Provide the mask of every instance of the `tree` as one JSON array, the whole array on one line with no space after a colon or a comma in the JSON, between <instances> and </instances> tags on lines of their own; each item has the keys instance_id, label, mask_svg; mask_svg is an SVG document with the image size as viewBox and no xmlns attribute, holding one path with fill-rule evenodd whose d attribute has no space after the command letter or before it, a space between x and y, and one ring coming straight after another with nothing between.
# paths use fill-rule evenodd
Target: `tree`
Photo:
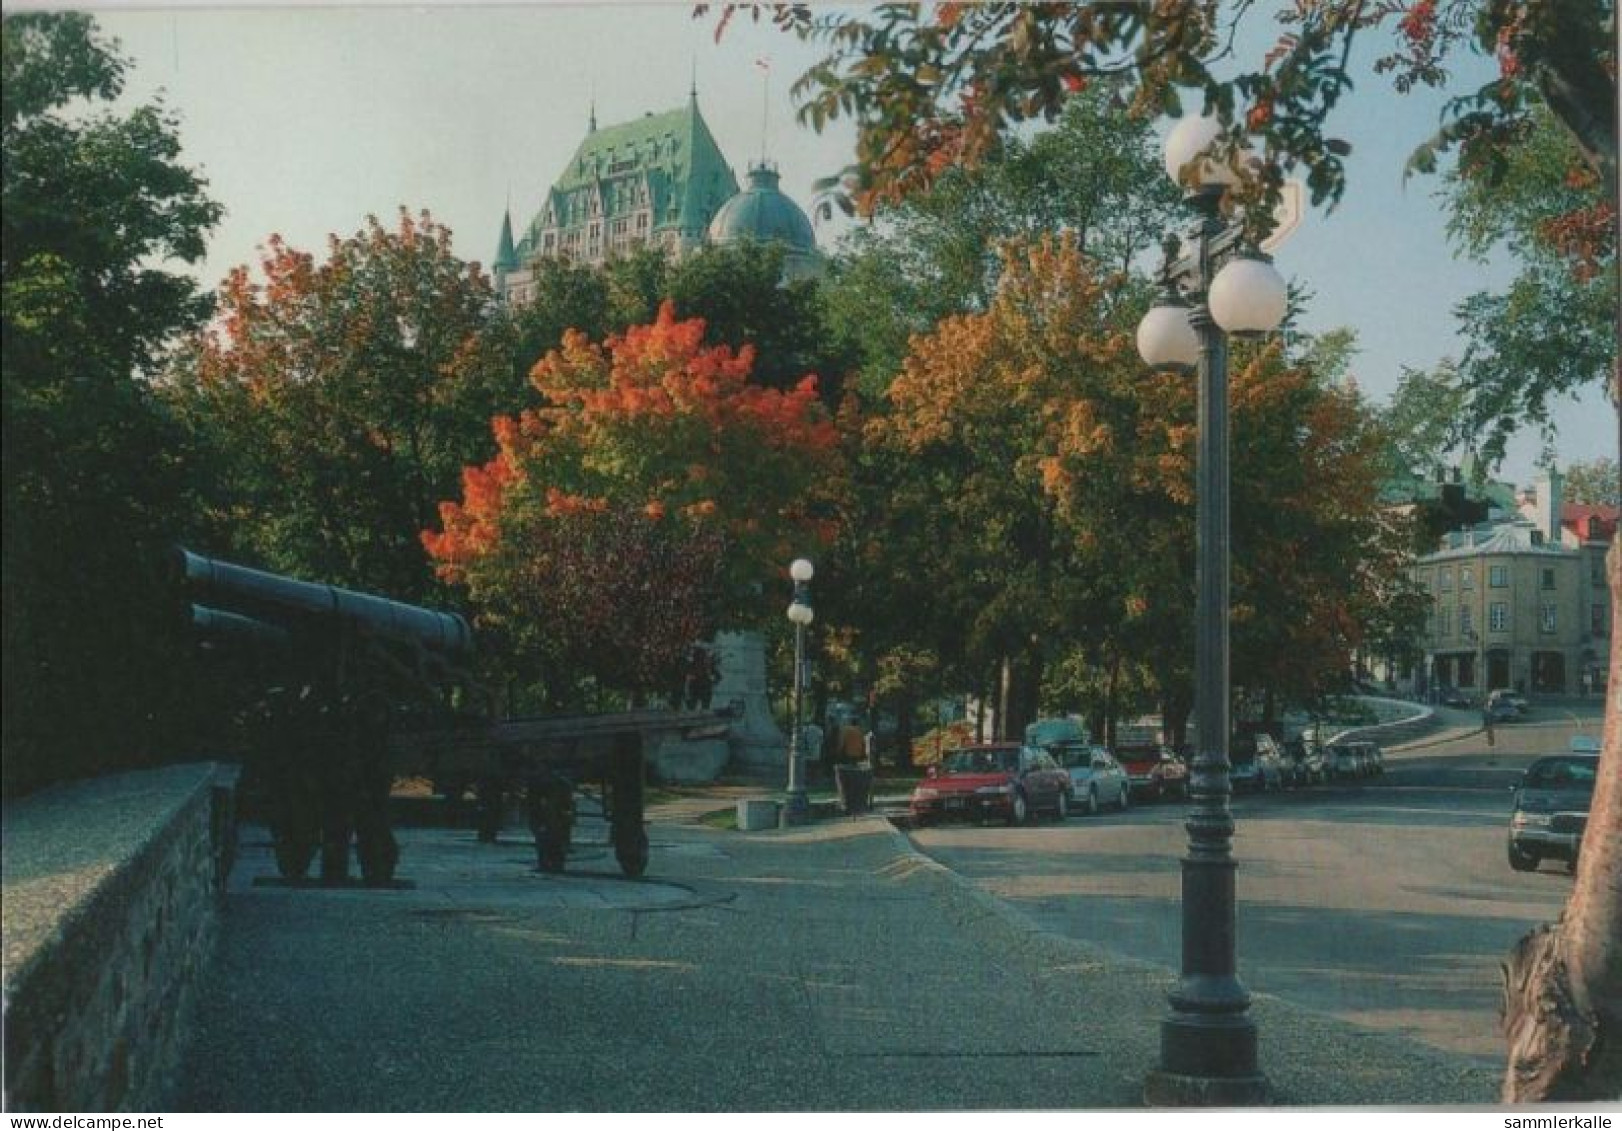
<instances>
[{"instance_id":1,"label":"tree","mask_svg":"<svg viewBox=\"0 0 1622 1131\"><path fill-rule=\"evenodd\" d=\"M455 576L466 583L480 615L481 636L510 668L533 673L541 704L551 710L600 706L604 694L636 701L656 692L670 693L680 686L694 642L712 636L720 608L726 544L718 528L697 529L641 508L606 506L560 512L545 521L507 521L497 544Z\"/></svg>"},{"instance_id":2,"label":"tree","mask_svg":"<svg viewBox=\"0 0 1622 1131\"><path fill-rule=\"evenodd\" d=\"M1405 367L1396 388L1382 413L1389 443L1389 473L1396 476L1434 479L1460 444L1460 428L1467 393L1461 384L1456 363L1445 360L1432 369L1424 370Z\"/></svg>"},{"instance_id":3,"label":"tree","mask_svg":"<svg viewBox=\"0 0 1622 1131\"><path fill-rule=\"evenodd\" d=\"M1249 132L1261 158L1236 196L1242 207L1273 196L1287 171L1301 169L1314 203L1336 202L1344 191L1347 142L1328 133L1330 115L1353 81L1347 65L1353 43L1381 25L1395 35L1395 48L1375 64L1401 88L1444 83L1451 55L1468 48L1497 59L1499 75L1475 92L1453 99L1441 129L1409 162L1416 169L1434 168L1439 152L1457 148L1464 167L1495 175L1520 143L1537 104L1547 105L1603 186L1617 184L1615 11L1611 0L1405 0L1372 6L1356 0L1308 0L1278 9L1282 29L1275 45L1255 67L1224 82L1210 66L1235 41L1220 4L992 4L888 5L859 13L818 11L806 5L727 5L716 33L741 9L827 47L828 53L796 83L804 117L817 127L842 114L856 119L858 162L847 181L862 206L910 194L958 164L974 164L995 149L1012 124L1039 117L1051 120L1070 96L1106 75L1124 75L1136 84L1135 106L1179 113L1185 87L1229 124L1228 144ZM1505 1099L1612 1097L1622 1079L1622 712L1608 711L1600 780L1585 837L1582 869L1560 926L1518 957L1511 981L1531 989L1508 1003L1513 1058L1505 1082ZM1495 354L1510 364L1528 355L1513 338L1491 343ZM1613 599L1622 599L1621 543L1609 558ZM1622 676L1622 634L1612 634L1612 678ZM1266 209L1245 208L1254 228L1267 225ZM1484 331L1490 311L1467 311ZM1234 19L1254 13L1251 5L1236 5ZM1536 403L1524 389L1516 404Z\"/></svg>"},{"instance_id":4,"label":"tree","mask_svg":"<svg viewBox=\"0 0 1622 1131\"><path fill-rule=\"evenodd\" d=\"M144 379L158 363L170 335L195 323L207 309L188 276L167 267L199 260L220 208L206 198L203 181L180 163L177 125L159 105L140 106L120 116L107 107L122 91L127 63L83 14L8 14L0 28L3 63L3 205L0 209L0 270L4 285L3 382L3 633L5 782L7 791L179 754L186 734L186 647L161 585L162 550L185 526L190 475L182 435L150 395Z\"/></svg>"},{"instance_id":5,"label":"tree","mask_svg":"<svg viewBox=\"0 0 1622 1131\"><path fill-rule=\"evenodd\" d=\"M1034 711L1047 664L1062 661L1069 686L1090 685L1106 728L1117 714L1138 707L1133 689L1153 690L1174 729L1192 701L1188 655L1191 650L1194 388L1184 377L1144 373L1130 335L1148 295L1092 268L1071 242L1007 248L999 289L988 310L946 319L932 335L921 335L867 434L871 446L903 457L888 466L887 502L900 526L924 531L921 545L903 537L900 555L864 566L863 573L884 567L924 587L928 599L907 604L918 645L935 645L948 662L961 662L973 685L1005 691L1008 733L1015 734ZM1375 507L1380 437L1352 390L1331 387L1301 367L1286 365L1276 350L1254 351L1234 379L1236 548L1234 643L1236 686L1284 701L1313 699L1341 685L1375 608L1402 565Z\"/></svg>"},{"instance_id":6,"label":"tree","mask_svg":"<svg viewBox=\"0 0 1622 1131\"><path fill-rule=\"evenodd\" d=\"M707 329L701 319L678 321L668 301L654 322L596 344L573 330L531 373L542 406L495 419L496 458L464 471L461 499L440 504L441 530L421 535L443 579L466 586L484 618L504 618L512 608L535 620L540 644L528 649L528 658L570 658L588 667L547 672L551 688L571 686L587 676L630 693L646 693L670 674L656 658L618 669L606 663L606 652L572 647L588 627L617 617L628 626L660 618L698 636L697 627L755 622L766 614L760 603L761 582L781 570L791 554L831 540L840 475L835 427L818 398L816 378L807 376L786 392L753 382L754 349L703 345ZM537 614L534 578L553 578L551 561L531 568L525 554L537 546L554 557L580 531L639 546L645 556L675 555L701 583L663 591L658 574L642 574L615 586L609 573L550 594ZM712 584L706 563L718 556L722 565Z\"/></svg>"},{"instance_id":7,"label":"tree","mask_svg":"<svg viewBox=\"0 0 1622 1131\"><path fill-rule=\"evenodd\" d=\"M531 264L533 296L523 303L503 307L504 316L511 321L514 341L515 384L524 385L531 366L548 352L558 346L567 330L576 329L595 339L609 332L610 327L621 328L612 314L612 290L609 275L594 266L556 258L542 258ZM632 317L625 324L642 320Z\"/></svg>"},{"instance_id":8,"label":"tree","mask_svg":"<svg viewBox=\"0 0 1622 1131\"><path fill-rule=\"evenodd\" d=\"M1615 459L1603 457L1590 461L1581 461L1571 464L1565 471L1564 496L1567 502L1583 505L1616 507L1622 506L1622 474Z\"/></svg>"},{"instance_id":9,"label":"tree","mask_svg":"<svg viewBox=\"0 0 1622 1131\"><path fill-rule=\"evenodd\" d=\"M1134 108L1179 114L1183 87L1262 148L1256 189L1270 194L1291 170L1302 169L1314 204L1340 199L1350 145L1326 132L1331 113L1355 81L1347 68L1353 42L1382 28L1395 39L1374 65L1401 89L1445 84L1450 56L1469 49L1497 58L1499 77L1450 103L1441 131L1414 155L1415 168L1433 167L1438 152L1457 146L1468 159L1490 162L1523 125L1537 101L1548 105L1604 180L1614 183L1616 170L1614 12L1609 0L1547 0L1519 5L1497 0L1407 0L1371 6L1354 0L1308 0L1277 11L1277 41L1254 68L1225 81L1210 64L1229 55L1243 19L1261 19L1245 4L1227 12L1219 4L994 4L886 5L859 13L821 12L806 4L723 4L716 35L741 11L826 47L829 52L794 84L803 119L818 128L843 114L857 122L857 165L848 171L850 185L862 207L908 195L957 164L977 164L1000 145L1013 125L1035 119L1054 120L1068 100L1099 80L1134 83Z\"/></svg>"},{"instance_id":10,"label":"tree","mask_svg":"<svg viewBox=\"0 0 1622 1131\"><path fill-rule=\"evenodd\" d=\"M1537 107L1521 129L1517 144L1492 167L1464 165L1449 178L1449 233L1462 252L1482 261L1495 247L1511 252L1521 269L1504 293L1478 292L1465 299L1456 310L1467 346L1458 369L1463 399L1456 434L1467 437L1482 436L1480 450L1489 463L1498 463L1510 434L1529 423L1541 425L1547 438L1550 401L1604 380L1615 371L1617 310L1616 209L1609 197L1611 190L1584 161L1581 152L1547 111Z\"/></svg>"},{"instance_id":11,"label":"tree","mask_svg":"<svg viewBox=\"0 0 1622 1131\"><path fill-rule=\"evenodd\" d=\"M324 263L272 236L261 266L262 283L244 267L235 268L221 288L219 314L170 374L164 392L214 453L220 469L211 515L223 546L270 569L416 601L433 594L433 575L417 535L434 520L437 503L455 489L463 466L488 458L490 417L525 403L512 374L513 339L486 329L492 294L486 277L451 254L450 233L425 214L414 217L403 210L392 230L374 219L350 239L331 238Z\"/></svg>"},{"instance_id":12,"label":"tree","mask_svg":"<svg viewBox=\"0 0 1622 1131\"><path fill-rule=\"evenodd\" d=\"M830 331L849 344L859 360L863 392L877 398L900 368L910 334L927 332L948 315L986 309L994 295L1002 263L997 248L1005 241L1066 233L1089 257L1123 271L1173 223L1177 191L1160 175L1147 122L1127 116L1108 91L1087 92L1067 106L1055 126L1029 139L1009 139L979 167L947 171L926 190L878 209L873 223L856 229L846 240L822 294Z\"/></svg>"},{"instance_id":13,"label":"tree","mask_svg":"<svg viewBox=\"0 0 1622 1131\"><path fill-rule=\"evenodd\" d=\"M545 258L535 261L534 297L506 310L517 335L517 353L525 375L534 363L561 343L565 331L574 329L594 341L655 320L662 302L672 301L677 317L703 319L713 344L754 345L757 359L754 381L787 390L807 373L817 373L826 404L837 404L846 354L828 346L815 281L782 281L783 249L774 243L747 242L708 246L673 262L662 248L641 248L599 266Z\"/></svg>"}]
</instances>

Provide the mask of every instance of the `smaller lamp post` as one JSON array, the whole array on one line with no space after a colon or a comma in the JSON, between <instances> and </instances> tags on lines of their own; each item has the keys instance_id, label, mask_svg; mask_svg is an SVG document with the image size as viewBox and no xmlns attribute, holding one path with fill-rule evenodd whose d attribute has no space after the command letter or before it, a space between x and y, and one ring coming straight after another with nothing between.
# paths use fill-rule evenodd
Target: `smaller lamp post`
<instances>
[{"instance_id":1,"label":"smaller lamp post","mask_svg":"<svg viewBox=\"0 0 1622 1131\"><path fill-rule=\"evenodd\" d=\"M811 561L801 558L790 565L790 575L794 583L793 598L786 612L787 617L795 627L795 650L793 675L792 722L788 754L788 780L786 802L783 812L785 824L801 824L809 818L809 805L805 786L804 753L801 749L803 696L805 677L805 630L815 617L810 601L809 584L815 573Z\"/></svg>"}]
</instances>

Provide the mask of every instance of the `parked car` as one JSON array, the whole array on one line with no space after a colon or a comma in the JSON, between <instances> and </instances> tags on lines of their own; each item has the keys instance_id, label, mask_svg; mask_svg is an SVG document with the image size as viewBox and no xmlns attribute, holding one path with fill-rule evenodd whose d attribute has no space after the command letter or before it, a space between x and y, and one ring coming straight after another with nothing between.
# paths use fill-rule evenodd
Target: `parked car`
<instances>
[{"instance_id":1,"label":"parked car","mask_svg":"<svg viewBox=\"0 0 1622 1131\"><path fill-rule=\"evenodd\" d=\"M1443 705L1452 707L1467 708L1474 705L1474 701L1470 696L1460 689L1444 685L1437 689L1437 702Z\"/></svg>"},{"instance_id":2,"label":"parked car","mask_svg":"<svg viewBox=\"0 0 1622 1131\"><path fill-rule=\"evenodd\" d=\"M1357 744L1348 742L1330 744L1327 751L1332 776L1337 779L1350 779L1364 776L1364 754Z\"/></svg>"},{"instance_id":3,"label":"parked car","mask_svg":"<svg viewBox=\"0 0 1622 1131\"><path fill-rule=\"evenodd\" d=\"M1273 737L1265 733L1235 734L1230 744L1230 781L1235 792L1250 790L1264 792L1282 788L1285 783L1286 770L1282 749Z\"/></svg>"},{"instance_id":4,"label":"parked car","mask_svg":"<svg viewBox=\"0 0 1622 1131\"><path fill-rule=\"evenodd\" d=\"M1499 690L1487 692L1487 707L1501 707L1507 711L1513 712L1514 719L1525 719L1527 711L1531 711L1531 704L1526 701L1526 697L1515 691L1511 691L1506 688L1499 688Z\"/></svg>"},{"instance_id":5,"label":"parked car","mask_svg":"<svg viewBox=\"0 0 1622 1131\"><path fill-rule=\"evenodd\" d=\"M1282 743L1282 753L1285 770L1286 783L1295 786L1305 786L1315 781L1309 756L1308 745L1302 738L1298 737Z\"/></svg>"},{"instance_id":6,"label":"parked car","mask_svg":"<svg viewBox=\"0 0 1622 1131\"><path fill-rule=\"evenodd\" d=\"M1058 743L1083 743L1088 741L1088 736L1081 722L1070 718L1048 718L1034 721L1026 727L1024 739L1027 745L1040 748L1049 749Z\"/></svg>"},{"instance_id":7,"label":"parked car","mask_svg":"<svg viewBox=\"0 0 1622 1131\"><path fill-rule=\"evenodd\" d=\"M1114 756L1127 773L1132 793L1137 796L1157 800L1170 796L1186 797L1188 789L1188 766L1167 747L1157 744L1118 745L1113 752Z\"/></svg>"},{"instance_id":8,"label":"parked car","mask_svg":"<svg viewBox=\"0 0 1622 1131\"><path fill-rule=\"evenodd\" d=\"M1085 742L1063 742L1047 747L1048 751L1060 765L1066 769L1070 777L1072 806L1090 815L1106 805L1125 811L1130 804L1131 782L1126 771L1104 746Z\"/></svg>"},{"instance_id":9,"label":"parked car","mask_svg":"<svg viewBox=\"0 0 1622 1131\"><path fill-rule=\"evenodd\" d=\"M915 789L909 805L913 820L920 825L948 819L973 820L1001 819L1012 825L1024 824L1037 811L1050 811L1062 819L1069 814L1070 800L1070 775L1044 750L1012 743L972 745L948 752Z\"/></svg>"},{"instance_id":10,"label":"parked car","mask_svg":"<svg viewBox=\"0 0 1622 1131\"><path fill-rule=\"evenodd\" d=\"M1513 789L1514 801L1509 827L1508 862L1515 871L1534 871L1544 858L1564 859L1575 873L1579 848L1592 802L1599 762L1598 755L1575 752L1541 758L1531 765Z\"/></svg>"},{"instance_id":11,"label":"parked car","mask_svg":"<svg viewBox=\"0 0 1622 1131\"><path fill-rule=\"evenodd\" d=\"M1370 741L1359 744L1363 747L1366 761L1365 772L1371 776L1383 775L1384 769L1384 763L1383 748L1376 743Z\"/></svg>"},{"instance_id":12,"label":"parked car","mask_svg":"<svg viewBox=\"0 0 1622 1131\"><path fill-rule=\"evenodd\" d=\"M1525 716L1528 709L1527 700L1507 690L1498 690L1490 693L1486 699L1484 707L1494 723L1517 721Z\"/></svg>"},{"instance_id":13,"label":"parked car","mask_svg":"<svg viewBox=\"0 0 1622 1131\"><path fill-rule=\"evenodd\" d=\"M1334 775L1331 752L1313 735L1304 735L1300 741L1304 752L1302 762L1308 782L1322 783L1329 781Z\"/></svg>"},{"instance_id":14,"label":"parked car","mask_svg":"<svg viewBox=\"0 0 1622 1131\"><path fill-rule=\"evenodd\" d=\"M1264 760L1269 766L1276 765L1278 772L1278 786L1283 787L1291 787L1301 783L1294 762L1285 744L1268 733L1257 733L1254 740L1258 751L1264 752Z\"/></svg>"}]
</instances>

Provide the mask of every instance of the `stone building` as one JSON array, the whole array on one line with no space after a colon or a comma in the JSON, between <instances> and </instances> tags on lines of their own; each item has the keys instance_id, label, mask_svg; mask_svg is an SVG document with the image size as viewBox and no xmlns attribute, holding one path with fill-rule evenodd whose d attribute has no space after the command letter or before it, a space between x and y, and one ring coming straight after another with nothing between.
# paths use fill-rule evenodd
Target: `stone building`
<instances>
[{"instance_id":1,"label":"stone building","mask_svg":"<svg viewBox=\"0 0 1622 1131\"><path fill-rule=\"evenodd\" d=\"M1510 688L1529 694L1556 695L1596 694L1604 690L1612 615L1603 559L1618 526L1613 509L1563 506L1558 473L1541 478L1523 517L1448 533L1437 551L1417 559L1413 576L1431 601L1421 641L1426 659L1418 689L1456 688L1477 698L1494 689Z\"/></svg>"},{"instance_id":2,"label":"stone building","mask_svg":"<svg viewBox=\"0 0 1622 1131\"><path fill-rule=\"evenodd\" d=\"M752 239L777 241L785 246L785 278L798 278L817 273L821 264L809 219L778 187L778 172L763 161L749 171L749 187L743 191L700 111L695 88L684 107L599 129L593 111L586 135L522 233L516 240L509 212L503 219L493 271L497 292L507 302L525 302L533 297L535 261L554 257L597 266L640 247L660 247L677 259L708 243Z\"/></svg>"}]
</instances>

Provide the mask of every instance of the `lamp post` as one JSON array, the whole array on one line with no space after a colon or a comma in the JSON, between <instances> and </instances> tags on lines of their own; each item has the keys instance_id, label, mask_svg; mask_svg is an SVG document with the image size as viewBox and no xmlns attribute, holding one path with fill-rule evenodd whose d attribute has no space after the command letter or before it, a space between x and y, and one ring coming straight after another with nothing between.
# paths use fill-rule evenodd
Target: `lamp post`
<instances>
[{"instance_id":1,"label":"lamp post","mask_svg":"<svg viewBox=\"0 0 1622 1131\"><path fill-rule=\"evenodd\" d=\"M785 615L795 627L795 649L793 675L792 722L788 754L788 780L783 817L784 824L801 824L809 818L809 811L804 772L804 753L801 749L803 693L805 678L805 629L815 618L810 602L809 584L815 573L811 561L801 558L790 565L790 575L794 583L793 597Z\"/></svg>"},{"instance_id":2,"label":"lamp post","mask_svg":"<svg viewBox=\"0 0 1622 1131\"><path fill-rule=\"evenodd\" d=\"M1275 269L1245 243L1242 225L1224 222L1220 208L1226 188L1238 180L1235 170L1206 156L1222 128L1213 118L1189 118L1180 123L1166 139L1165 158L1168 175L1188 189L1186 202L1197 214L1186 254L1176 259L1175 242L1168 240L1162 299L1139 323L1138 350L1150 366L1198 373L1196 680L1197 751L1191 768L1188 852L1182 860L1182 964L1180 982L1169 995L1170 1013L1162 1023L1160 1062L1146 1080L1145 1099L1156 1105L1248 1106L1266 1102L1270 1088L1258 1065L1256 1024L1249 1014L1250 999L1236 973L1235 871L1229 751L1229 474L1227 334L1261 334L1277 328L1285 313L1287 289Z\"/></svg>"}]
</instances>

